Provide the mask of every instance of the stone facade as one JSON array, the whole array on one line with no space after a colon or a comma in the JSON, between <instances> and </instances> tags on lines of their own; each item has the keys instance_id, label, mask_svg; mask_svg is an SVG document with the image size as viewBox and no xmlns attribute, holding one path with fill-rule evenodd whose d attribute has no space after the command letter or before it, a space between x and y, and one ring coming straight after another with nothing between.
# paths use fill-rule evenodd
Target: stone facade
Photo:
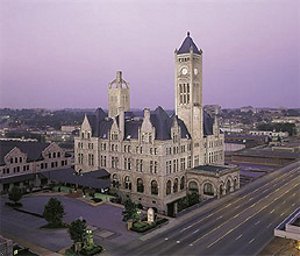
<instances>
[{"instance_id":1,"label":"stone facade","mask_svg":"<svg viewBox=\"0 0 300 256\"><path fill-rule=\"evenodd\" d=\"M79 137L75 137L75 171L91 171L103 168L111 173L112 186L120 192L124 198L130 198L146 207L152 207L163 213L167 213L176 208L176 201L185 196L187 191L186 187L189 170L200 165L224 163L224 136L220 131L218 117L213 118L203 111L202 104L202 51L198 49L188 34L179 50L175 50L175 115L170 116L159 106L154 112L144 108L143 116L135 116L129 110L129 87L127 82L122 79L121 72L117 72L117 78L109 84L109 106L108 115L101 109L97 109L95 115L86 115L82 124Z\"/></svg>"},{"instance_id":2,"label":"stone facade","mask_svg":"<svg viewBox=\"0 0 300 256\"><path fill-rule=\"evenodd\" d=\"M187 190L189 192L197 192L203 199L216 197L219 198L236 190L240 188L240 183L239 170L238 166L210 165L196 167L188 171Z\"/></svg>"},{"instance_id":3,"label":"stone facade","mask_svg":"<svg viewBox=\"0 0 300 256\"><path fill-rule=\"evenodd\" d=\"M13 185L17 185L21 187L31 187L40 185L40 179L36 176L32 175L46 171L67 168L71 168L71 157L66 155L65 151L55 143L22 142L14 141L0 141L1 152L0 167L0 192L7 192Z\"/></svg>"}]
</instances>

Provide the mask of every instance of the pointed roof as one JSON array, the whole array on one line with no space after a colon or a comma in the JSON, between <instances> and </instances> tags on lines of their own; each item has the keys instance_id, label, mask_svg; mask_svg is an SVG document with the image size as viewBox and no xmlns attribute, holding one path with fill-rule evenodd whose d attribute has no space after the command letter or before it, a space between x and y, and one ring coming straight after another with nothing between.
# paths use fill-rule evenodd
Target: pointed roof
<instances>
[{"instance_id":1,"label":"pointed roof","mask_svg":"<svg viewBox=\"0 0 300 256\"><path fill-rule=\"evenodd\" d=\"M181 54L188 53L190 52L190 48L192 48L194 53L199 54L203 53L201 52L203 51L199 50L195 43L193 41L191 37L190 36L190 32L187 32L187 35L185 39L177 52L177 54Z\"/></svg>"}]
</instances>

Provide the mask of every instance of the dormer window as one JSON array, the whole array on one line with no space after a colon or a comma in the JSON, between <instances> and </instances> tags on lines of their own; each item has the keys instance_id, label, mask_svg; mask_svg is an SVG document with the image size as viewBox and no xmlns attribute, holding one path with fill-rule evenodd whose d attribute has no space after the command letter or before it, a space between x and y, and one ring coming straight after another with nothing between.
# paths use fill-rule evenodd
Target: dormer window
<instances>
[{"instance_id":1,"label":"dormer window","mask_svg":"<svg viewBox=\"0 0 300 256\"><path fill-rule=\"evenodd\" d=\"M113 133L112 136L112 140L117 141L118 139L118 134L117 133Z\"/></svg>"}]
</instances>

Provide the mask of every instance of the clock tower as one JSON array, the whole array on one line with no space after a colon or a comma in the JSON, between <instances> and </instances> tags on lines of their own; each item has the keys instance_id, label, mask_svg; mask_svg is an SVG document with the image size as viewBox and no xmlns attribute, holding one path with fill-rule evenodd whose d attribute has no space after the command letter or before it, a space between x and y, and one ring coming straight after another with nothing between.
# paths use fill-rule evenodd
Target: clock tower
<instances>
[{"instance_id":1,"label":"clock tower","mask_svg":"<svg viewBox=\"0 0 300 256\"><path fill-rule=\"evenodd\" d=\"M178 50L175 50L175 112L178 117L183 120L193 140L193 166L196 166L202 163L201 157L201 153L203 133L202 92L202 50L198 48L192 39L189 32L187 32L187 36Z\"/></svg>"}]
</instances>

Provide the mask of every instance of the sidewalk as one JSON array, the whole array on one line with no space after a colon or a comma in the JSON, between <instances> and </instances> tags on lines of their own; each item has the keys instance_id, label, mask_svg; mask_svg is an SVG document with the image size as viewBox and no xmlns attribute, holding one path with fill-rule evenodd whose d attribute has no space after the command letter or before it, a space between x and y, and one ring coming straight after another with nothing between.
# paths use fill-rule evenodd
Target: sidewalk
<instances>
[{"instance_id":1,"label":"sidewalk","mask_svg":"<svg viewBox=\"0 0 300 256\"><path fill-rule=\"evenodd\" d=\"M23 240L19 238L9 234L3 233L2 234L3 236L12 240L16 243L20 245L25 248L29 248L32 252L37 254L41 256L60 256L64 254L62 254L56 253L51 251L47 249L36 245L29 242Z\"/></svg>"}]
</instances>

